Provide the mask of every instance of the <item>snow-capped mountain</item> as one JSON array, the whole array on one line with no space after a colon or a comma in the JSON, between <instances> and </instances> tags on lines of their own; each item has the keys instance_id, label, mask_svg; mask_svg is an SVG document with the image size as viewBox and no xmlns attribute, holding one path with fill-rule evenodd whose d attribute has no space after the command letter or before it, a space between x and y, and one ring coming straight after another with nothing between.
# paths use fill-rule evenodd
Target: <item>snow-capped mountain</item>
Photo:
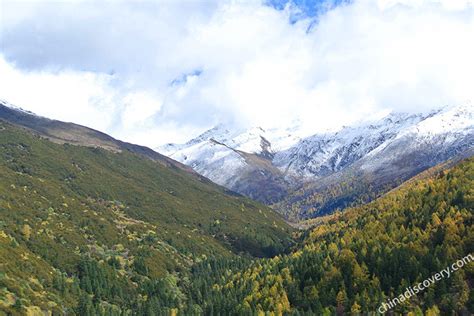
<instances>
[{"instance_id":1,"label":"snow-capped mountain","mask_svg":"<svg viewBox=\"0 0 474 316\"><path fill-rule=\"evenodd\" d=\"M404 150L417 147L417 143L425 143L435 147L443 145L448 147L457 140L461 139L466 135L472 134L474 121L474 112L471 106L459 106L457 107L448 107L425 114L392 113L378 122L367 122L349 127L345 127L334 133L319 134L306 138L296 145L286 150L276 153L273 160L273 164L289 173L311 179L318 178L338 171L367 156L369 165L374 165L374 161L383 156L383 150L389 145L402 142L405 138L414 141Z\"/></svg>"},{"instance_id":2,"label":"snow-capped mountain","mask_svg":"<svg viewBox=\"0 0 474 316\"><path fill-rule=\"evenodd\" d=\"M159 148L158 151L170 157L191 167L199 173L217 183L233 190L264 202L275 202L282 198L288 189L293 187L291 178L284 176L281 170L272 165L271 161L276 153L286 149L299 142L304 134L296 122L292 127L283 129L265 129L258 127L247 129L239 129L231 130L222 125L216 126L184 144L168 144Z\"/></svg>"},{"instance_id":3,"label":"snow-capped mountain","mask_svg":"<svg viewBox=\"0 0 474 316\"><path fill-rule=\"evenodd\" d=\"M318 133L305 138L298 125L283 129L264 129L259 127L248 129L232 130L220 125L208 131L184 144L169 144L158 149L170 157L190 166L199 173L228 188L264 202L271 203L283 200L295 200L295 196L306 197L308 190L322 191L348 179L364 178L363 183L368 186L384 186L388 188L436 164L460 155L468 155L474 147L474 106L468 105L448 107L427 113L412 114L402 113L392 113L377 121L362 122L352 126L346 126L334 132ZM295 203L287 203L285 207L291 207ZM304 205L308 208L314 206Z\"/></svg>"},{"instance_id":4,"label":"snow-capped mountain","mask_svg":"<svg viewBox=\"0 0 474 316\"><path fill-rule=\"evenodd\" d=\"M379 168L383 165L392 165L398 157L410 154L414 157L425 154L425 162L430 161L437 163L453 157L457 154L474 149L474 105L463 105L465 106L448 107L436 112L432 112L417 123L399 131L395 137L389 142L385 142L367 154L362 161L361 167L365 170L372 170ZM429 152L430 156L426 156Z\"/></svg>"},{"instance_id":5,"label":"snow-capped mountain","mask_svg":"<svg viewBox=\"0 0 474 316\"><path fill-rule=\"evenodd\" d=\"M305 139L288 149L280 152L276 154L273 160L273 164L287 172L306 178L316 178L327 175L340 170L360 159L383 144L388 142L396 137L401 131L422 121L427 116L421 115L412 115L401 113L391 114L377 122L368 122L354 126L344 127L339 131L332 133L317 134Z\"/></svg>"},{"instance_id":6,"label":"snow-capped mountain","mask_svg":"<svg viewBox=\"0 0 474 316\"><path fill-rule=\"evenodd\" d=\"M192 139L184 144L167 144L159 148L164 153L171 156L175 156L180 159L186 160L191 157L179 155L184 152L192 154L189 149L198 144L202 144L210 141L214 144L219 143L232 149L249 153L265 155L267 154L272 155L276 152L287 149L301 140L304 134L299 128L296 122L292 127L283 129L272 128L270 129L265 129L261 127L255 127L247 129L238 128L236 129L230 129L221 124L203 133L197 137ZM193 153L199 156L199 149Z\"/></svg>"},{"instance_id":7,"label":"snow-capped mountain","mask_svg":"<svg viewBox=\"0 0 474 316\"><path fill-rule=\"evenodd\" d=\"M307 218L328 213L356 202L367 202L410 178L431 167L450 160L457 160L474 155L474 107L468 106L449 107L426 114L412 115L393 114L376 124L372 123L344 129L332 136L337 139L337 135L346 140L342 146L329 146L330 150L326 150L326 159L320 159L321 152L319 151L312 155L301 155L295 157L286 165L290 165L289 172L301 173L308 180L299 188L283 199L276 207L283 213L292 218ZM306 153L311 151L308 140L303 140L288 152ZM304 159L309 160L308 167L300 162ZM294 164L300 168L291 169ZM313 141L319 137L310 137Z\"/></svg>"}]
</instances>

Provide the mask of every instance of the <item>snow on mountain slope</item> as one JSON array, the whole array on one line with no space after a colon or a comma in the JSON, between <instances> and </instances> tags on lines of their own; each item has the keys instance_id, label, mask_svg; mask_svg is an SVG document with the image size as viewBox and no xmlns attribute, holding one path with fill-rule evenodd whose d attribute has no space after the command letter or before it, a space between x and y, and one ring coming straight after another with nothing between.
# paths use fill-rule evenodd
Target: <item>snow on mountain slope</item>
<instances>
[{"instance_id":1,"label":"snow on mountain slope","mask_svg":"<svg viewBox=\"0 0 474 316\"><path fill-rule=\"evenodd\" d=\"M39 117L39 116L30 111L24 109L20 107L10 103L2 99L0 99L0 105L14 110L21 113L25 114Z\"/></svg>"},{"instance_id":2,"label":"snow on mountain slope","mask_svg":"<svg viewBox=\"0 0 474 316\"><path fill-rule=\"evenodd\" d=\"M246 134L247 142L242 141L243 136L237 131L231 132L222 125L218 125L184 144L168 144L157 149L171 158L188 165L198 172L207 177L216 183L223 185L227 187L232 187L232 180L246 165L245 159L238 153L238 148L243 146L249 152L261 152L260 144L256 142L256 135L250 132Z\"/></svg>"},{"instance_id":3,"label":"snow on mountain slope","mask_svg":"<svg viewBox=\"0 0 474 316\"><path fill-rule=\"evenodd\" d=\"M431 165L438 163L446 158L452 157L461 151L474 148L474 106L470 105L462 105L464 106L447 107L435 112L431 113L418 123L400 131L393 140L384 143L366 155L362 161L360 168L368 171L378 169L385 165L390 165L401 156L405 156L410 155L414 157L424 155L426 161L432 161Z\"/></svg>"},{"instance_id":4,"label":"snow on mountain slope","mask_svg":"<svg viewBox=\"0 0 474 316\"><path fill-rule=\"evenodd\" d=\"M232 189L235 182L251 169L258 169L260 173L275 173L276 168L267 168L269 163L278 150L286 149L301 140L301 134L296 123L293 127L282 129L264 129L260 127L255 127L248 129L239 129L231 130L222 125L216 126L184 144L168 144L156 149L160 152L178 161L190 166L199 173L207 177L213 181Z\"/></svg>"},{"instance_id":5,"label":"snow on mountain slope","mask_svg":"<svg viewBox=\"0 0 474 316\"><path fill-rule=\"evenodd\" d=\"M474 105L470 104L454 107L447 107L430 116L418 124L407 130L404 134L409 133L414 133L420 136L430 136L444 134L454 134L459 133L466 134L472 131L474 123Z\"/></svg>"},{"instance_id":6,"label":"snow on mountain slope","mask_svg":"<svg viewBox=\"0 0 474 316\"><path fill-rule=\"evenodd\" d=\"M397 136L399 132L423 120L424 115L395 114L391 114L380 121L376 122L370 122L351 127L344 127L340 130L334 133L317 134L313 136L306 138L296 145L275 155L273 162L276 166L285 170L285 172L308 178L321 177L340 170L361 158L379 146L389 141Z\"/></svg>"},{"instance_id":7,"label":"snow on mountain slope","mask_svg":"<svg viewBox=\"0 0 474 316\"><path fill-rule=\"evenodd\" d=\"M296 122L292 127L281 129L275 128L265 129L261 127L254 127L247 129L240 128L234 129L230 129L221 124L203 133L197 137L192 139L184 144L167 144L158 148L167 155L172 155L196 144L205 142L212 139L233 149L255 154L261 154L266 151L272 152L287 149L301 140L304 135L300 130ZM267 147L269 142L271 146Z\"/></svg>"},{"instance_id":8,"label":"snow on mountain slope","mask_svg":"<svg viewBox=\"0 0 474 316\"><path fill-rule=\"evenodd\" d=\"M345 127L334 133L318 134L305 139L289 149L276 153L273 164L291 174L311 179L322 177L338 171L365 157L370 157L367 164L373 164L372 159L376 159L383 149L393 143L399 143L403 139L411 139L405 145L409 148L416 148L417 143L427 143L432 142L431 146L445 144L446 146L462 137L473 133L474 113L472 105L462 105L464 106L449 107L423 114L392 113L378 122L364 122L352 127Z\"/></svg>"},{"instance_id":9,"label":"snow on mountain slope","mask_svg":"<svg viewBox=\"0 0 474 316\"><path fill-rule=\"evenodd\" d=\"M244 158L236 151L216 141L211 138L184 148L170 155L170 157L190 166L199 173L207 177L216 183L220 184L224 184L229 187L232 185L231 180L246 164Z\"/></svg>"},{"instance_id":10,"label":"snow on mountain slope","mask_svg":"<svg viewBox=\"0 0 474 316\"><path fill-rule=\"evenodd\" d=\"M343 127L337 131L315 134L306 138L298 123L288 128L263 129L259 127L233 130L220 125L208 131L184 144L169 144L158 149L172 158L190 166L199 173L228 188L264 202L276 202L290 192L314 182L330 183L323 179L330 177L331 186L336 181L341 181L358 174L373 178L374 184L383 182L388 188L394 183L391 179L403 179L474 147L474 106L469 105L447 107L427 113L412 114L402 113L392 113L379 120L361 122L352 126ZM269 196L276 193L277 197ZM371 171L374 175L368 176Z\"/></svg>"},{"instance_id":11,"label":"snow on mountain slope","mask_svg":"<svg viewBox=\"0 0 474 316\"><path fill-rule=\"evenodd\" d=\"M351 137L340 137L348 141L333 151L327 151L329 159L317 159L320 150L312 156L302 156L306 159L311 159L306 170L303 165L302 171L314 176L299 188L291 193L274 207L291 219L309 218L326 214L354 203L367 202L429 168L447 161L456 161L474 155L474 106L449 107L426 114L413 116L393 115L381 121L384 128L380 128L380 124L369 124L364 127L376 126L368 129L373 132L367 132L366 128L360 126L356 129L344 129L337 134L351 135ZM295 146L302 152L308 152L303 141ZM353 161L342 166L340 156L348 157ZM362 135L350 133L349 130L366 131ZM296 157L292 164L297 165L301 163ZM329 168L336 170L324 173Z\"/></svg>"}]
</instances>

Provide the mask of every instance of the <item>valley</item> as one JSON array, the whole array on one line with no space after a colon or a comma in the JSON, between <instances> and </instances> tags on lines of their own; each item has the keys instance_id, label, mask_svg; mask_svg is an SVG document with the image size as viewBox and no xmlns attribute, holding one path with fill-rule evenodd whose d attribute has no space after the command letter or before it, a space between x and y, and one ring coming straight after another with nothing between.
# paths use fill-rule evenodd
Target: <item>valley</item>
<instances>
[{"instance_id":1,"label":"valley","mask_svg":"<svg viewBox=\"0 0 474 316\"><path fill-rule=\"evenodd\" d=\"M13 315L38 315L42 313L88 315L253 315L267 313L278 315L328 315L358 314L376 310L383 301L452 262L473 252L474 164L460 145L459 155L423 172L381 197L370 196L373 202L330 213L289 226L283 217L267 206L217 185L188 167L144 147L118 141L109 136L82 126L46 119L4 104L0 109L0 147L1 151L0 220L0 311ZM395 310L400 313L425 311L427 315L439 315L451 310L466 314L474 308L472 292L473 267L471 262L466 268ZM364 195L369 184L356 177L345 185L333 179L335 188L321 196L336 204L346 188ZM248 163L275 157L279 154L248 153L225 146ZM312 205L319 205L314 197L303 201ZM264 168L279 170L267 162ZM221 141L213 140L214 146L223 146ZM362 164L363 157L352 164ZM289 207L281 201L279 207Z\"/></svg>"},{"instance_id":2,"label":"valley","mask_svg":"<svg viewBox=\"0 0 474 316\"><path fill-rule=\"evenodd\" d=\"M0 0L0 316L474 316L474 53L474 0L149 0L145 1L123 0Z\"/></svg>"}]
</instances>

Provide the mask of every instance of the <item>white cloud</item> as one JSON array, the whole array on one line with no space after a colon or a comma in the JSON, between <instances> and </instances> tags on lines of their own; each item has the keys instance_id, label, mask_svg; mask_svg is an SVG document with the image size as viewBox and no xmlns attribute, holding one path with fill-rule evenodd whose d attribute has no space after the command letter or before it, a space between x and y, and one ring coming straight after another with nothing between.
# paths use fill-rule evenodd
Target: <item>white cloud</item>
<instances>
[{"instance_id":1,"label":"white cloud","mask_svg":"<svg viewBox=\"0 0 474 316\"><path fill-rule=\"evenodd\" d=\"M17 69L0 57L0 76L1 98L43 116L66 121L72 121L106 131L111 123L111 114L115 109L113 103L114 94L108 86L110 76L85 72L63 71L59 73L46 71L24 72Z\"/></svg>"},{"instance_id":2,"label":"white cloud","mask_svg":"<svg viewBox=\"0 0 474 316\"><path fill-rule=\"evenodd\" d=\"M160 96L152 95L146 92L132 92L124 97L123 100L125 107L123 111L123 128L128 129L133 128L139 124L149 119L156 113L160 111L161 105Z\"/></svg>"},{"instance_id":3,"label":"white cloud","mask_svg":"<svg viewBox=\"0 0 474 316\"><path fill-rule=\"evenodd\" d=\"M113 77L109 75L65 70L60 72L38 71L27 72L19 70L7 62L0 55L0 76L1 98L13 104L45 117L81 124L102 131L108 132L121 139L145 144L163 143L177 135L171 131L178 129L175 125L171 124L160 126L153 124L152 116L160 111L161 104L159 96L148 91L140 90L129 92L118 90L112 85Z\"/></svg>"},{"instance_id":4,"label":"white cloud","mask_svg":"<svg viewBox=\"0 0 474 316\"><path fill-rule=\"evenodd\" d=\"M206 3L205 7L197 2L123 4L108 3L95 6L89 2L72 5L28 7L18 18L11 18L0 29L4 44L1 49L7 61L0 59L0 97L44 115L88 125L128 140L152 146L169 141L183 141L197 132L220 122L249 125L282 125L299 118L312 130L331 128L387 110L416 111L473 100L472 77L474 70L474 7L472 1L378 1L360 0L336 8L319 17L316 25L308 33L309 19L289 24L290 8L280 11L256 2Z\"/></svg>"}]
</instances>

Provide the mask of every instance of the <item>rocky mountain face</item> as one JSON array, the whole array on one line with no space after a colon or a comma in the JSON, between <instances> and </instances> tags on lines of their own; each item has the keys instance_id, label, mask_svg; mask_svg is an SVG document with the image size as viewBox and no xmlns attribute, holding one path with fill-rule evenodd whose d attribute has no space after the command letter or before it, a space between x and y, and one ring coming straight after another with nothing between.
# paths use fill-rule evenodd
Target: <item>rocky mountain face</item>
<instances>
[{"instance_id":1,"label":"rocky mountain face","mask_svg":"<svg viewBox=\"0 0 474 316\"><path fill-rule=\"evenodd\" d=\"M169 144L157 149L162 153L189 166L202 175L232 190L263 202L273 204L281 212L294 219L306 218L328 213L357 201L368 201L422 171L444 161L472 155L474 144L474 105L467 105L446 107L427 113L412 114L402 113L392 113L378 121L363 122L353 126L346 126L335 132L315 134L304 138L297 125L290 128L266 130L258 127L245 130L231 130L221 125L210 130L184 144Z\"/></svg>"}]
</instances>

